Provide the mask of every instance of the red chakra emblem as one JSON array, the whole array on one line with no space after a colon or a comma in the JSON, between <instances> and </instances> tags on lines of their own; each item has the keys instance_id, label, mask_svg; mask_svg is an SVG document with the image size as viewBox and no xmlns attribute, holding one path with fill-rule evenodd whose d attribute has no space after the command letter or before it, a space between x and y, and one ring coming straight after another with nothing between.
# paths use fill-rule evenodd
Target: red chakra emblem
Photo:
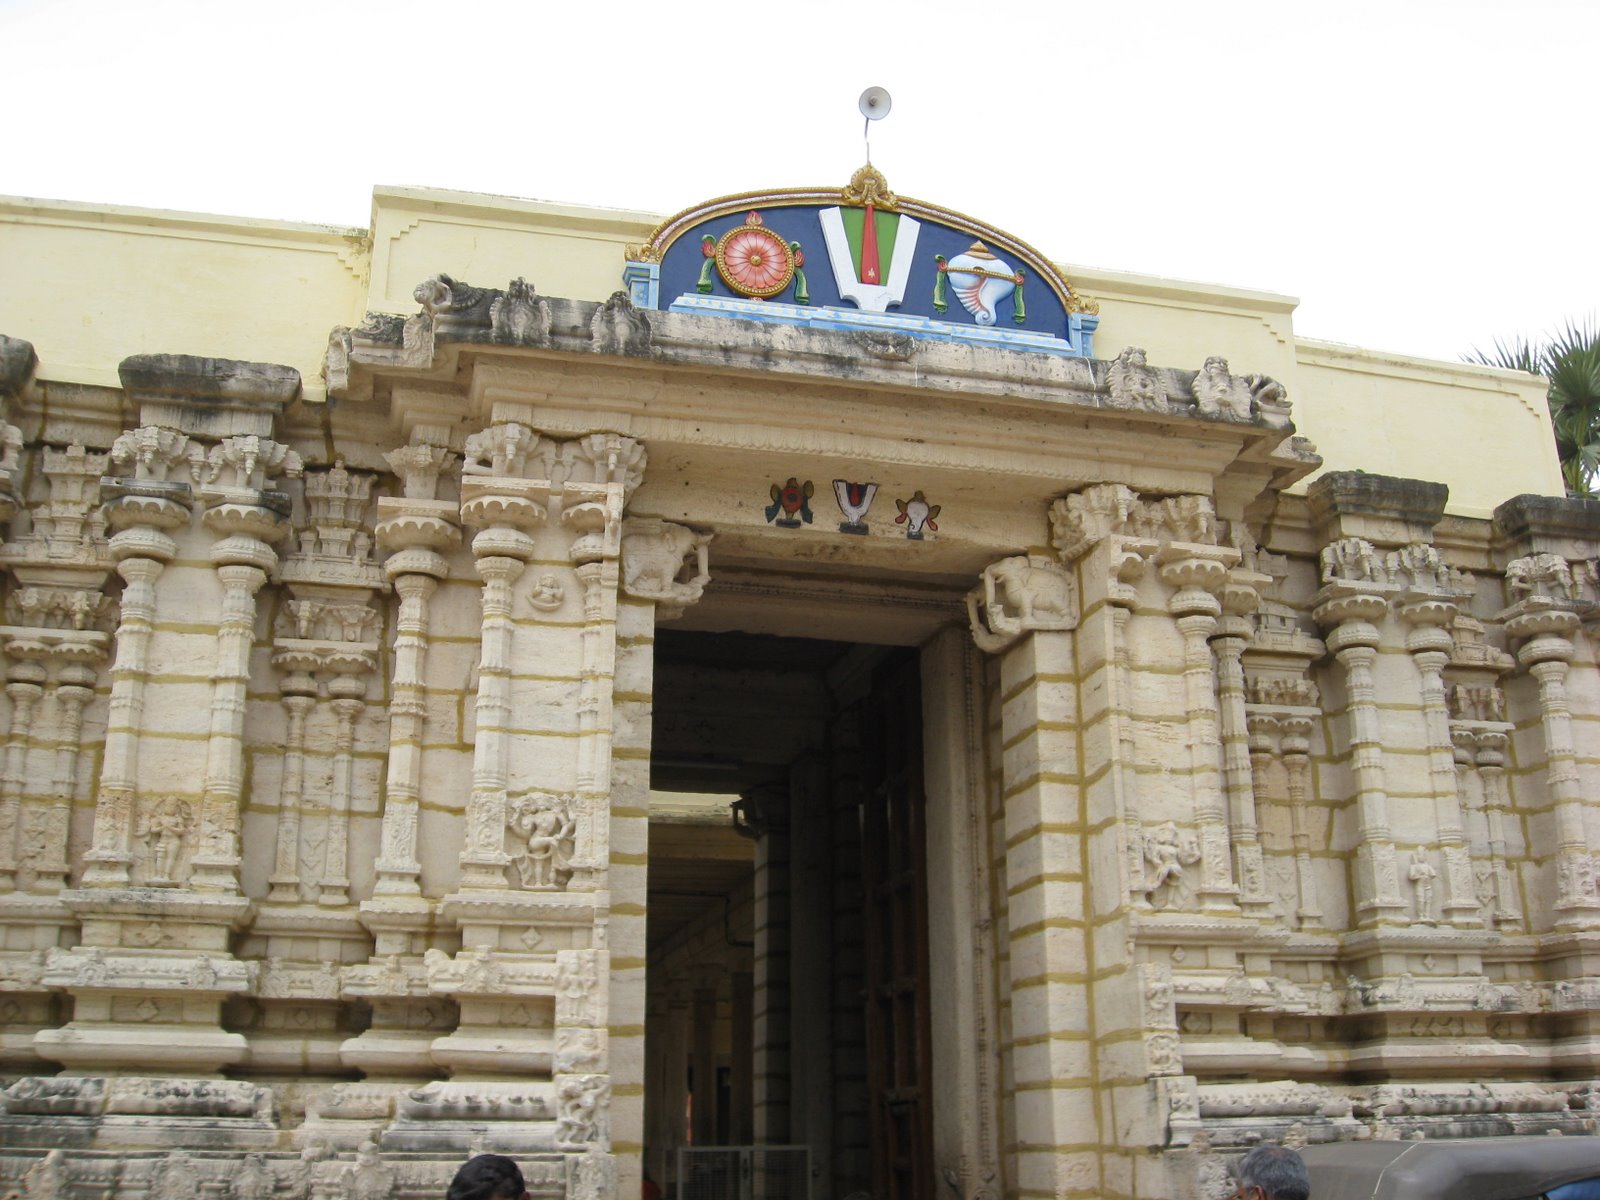
<instances>
[{"instance_id":1,"label":"red chakra emblem","mask_svg":"<svg viewBox=\"0 0 1600 1200\"><path fill-rule=\"evenodd\" d=\"M777 295L789 286L798 265L795 253L780 235L765 227L758 213L750 212L744 225L730 230L716 243L714 255L718 273L730 289L745 296L765 298Z\"/></svg>"}]
</instances>

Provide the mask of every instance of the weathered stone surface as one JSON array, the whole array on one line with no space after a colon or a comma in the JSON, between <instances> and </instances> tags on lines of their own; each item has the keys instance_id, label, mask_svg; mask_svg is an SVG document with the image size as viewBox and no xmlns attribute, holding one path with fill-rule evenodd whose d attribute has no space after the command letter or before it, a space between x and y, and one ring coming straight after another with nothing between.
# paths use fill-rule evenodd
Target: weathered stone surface
<instances>
[{"instance_id":1,"label":"weathered stone surface","mask_svg":"<svg viewBox=\"0 0 1600 1200\"><path fill-rule=\"evenodd\" d=\"M27 341L0 334L0 399L10 400L19 397L32 379L39 362L33 345Z\"/></svg>"}]
</instances>

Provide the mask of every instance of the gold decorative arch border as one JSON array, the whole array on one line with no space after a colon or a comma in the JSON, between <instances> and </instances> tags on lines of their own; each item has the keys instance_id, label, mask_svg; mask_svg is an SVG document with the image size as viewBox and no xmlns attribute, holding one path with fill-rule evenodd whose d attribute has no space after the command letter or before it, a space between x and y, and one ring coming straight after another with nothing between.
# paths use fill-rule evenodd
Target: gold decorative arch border
<instances>
[{"instance_id":1,"label":"gold decorative arch border","mask_svg":"<svg viewBox=\"0 0 1600 1200\"><path fill-rule=\"evenodd\" d=\"M798 188L746 192L715 198L687 208L661 222L642 245L627 247L626 261L659 264L678 238L704 221L752 209L842 204L856 208L869 201L879 208L950 225L971 234L993 252L1008 252L1028 265L1036 278L1044 280L1058 295L1068 313L1098 314L1098 301L1078 295L1056 266L1030 245L986 223L959 212L891 192L882 173L868 165L857 170L846 187Z\"/></svg>"}]
</instances>

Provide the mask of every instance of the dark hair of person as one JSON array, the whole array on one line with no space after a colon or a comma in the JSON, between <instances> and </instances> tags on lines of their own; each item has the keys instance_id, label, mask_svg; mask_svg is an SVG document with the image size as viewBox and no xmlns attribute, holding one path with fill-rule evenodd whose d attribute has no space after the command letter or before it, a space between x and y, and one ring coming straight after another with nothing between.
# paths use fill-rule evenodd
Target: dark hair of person
<instances>
[{"instance_id":1,"label":"dark hair of person","mask_svg":"<svg viewBox=\"0 0 1600 1200\"><path fill-rule=\"evenodd\" d=\"M1260 1145L1245 1155L1236 1168L1238 1180L1246 1188L1259 1187L1270 1200L1308 1200L1310 1189L1309 1177L1306 1166L1298 1153L1291 1149L1275 1145Z\"/></svg>"},{"instance_id":2,"label":"dark hair of person","mask_svg":"<svg viewBox=\"0 0 1600 1200\"><path fill-rule=\"evenodd\" d=\"M450 1183L446 1200L521 1200L526 1188L524 1178L517 1164L506 1156L494 1154L481 1154L472 1158L460 1168Z\"/></svg>"}]
</instances>

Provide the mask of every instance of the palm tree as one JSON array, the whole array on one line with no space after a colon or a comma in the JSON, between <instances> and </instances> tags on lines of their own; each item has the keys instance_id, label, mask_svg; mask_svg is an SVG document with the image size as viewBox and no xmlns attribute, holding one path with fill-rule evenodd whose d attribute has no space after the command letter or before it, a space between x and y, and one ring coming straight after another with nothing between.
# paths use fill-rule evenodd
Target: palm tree
<instances>
[{"instance_id":1,"label":"palm tree","mask_svg":"<svg viewBox=\"0 0 1600 1200\"><path fill-rule=\"evenodd\" d=\"M1591 322L1569 322L1549 340L1533 340L1521 337L1504 342L1497 339L1491 353L1475 349L1465 361L1528 372L1546 378L1549 384L1547 396L1562 472L1569 497L1600 498L1596 477L1600 470L1600 329Z\"/></svg>"}]
</instances>

